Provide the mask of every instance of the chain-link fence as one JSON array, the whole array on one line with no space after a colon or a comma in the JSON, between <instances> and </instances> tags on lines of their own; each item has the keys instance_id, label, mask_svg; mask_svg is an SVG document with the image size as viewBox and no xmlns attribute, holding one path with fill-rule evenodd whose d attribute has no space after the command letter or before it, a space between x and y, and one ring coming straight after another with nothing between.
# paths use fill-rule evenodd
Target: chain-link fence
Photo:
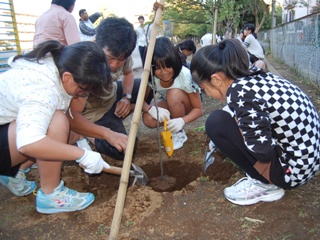
<instances>
[{"instance_id":1,"label":"chain-link fence","mask_svg":"<svg viewBox=\"0 0 320 240\"><path fill-rule=\"evenodd\" d=\"M320 50L319 46L320 36L320 13L316 13L306 17L298 19L292 22L281 25L268 31L258 33L258 39L264 47L270 49L271 55L278 59L282 60L289 66L295 69L307 80L313 82L316 86L320 88Z\"/></svg>"}]
</instances>

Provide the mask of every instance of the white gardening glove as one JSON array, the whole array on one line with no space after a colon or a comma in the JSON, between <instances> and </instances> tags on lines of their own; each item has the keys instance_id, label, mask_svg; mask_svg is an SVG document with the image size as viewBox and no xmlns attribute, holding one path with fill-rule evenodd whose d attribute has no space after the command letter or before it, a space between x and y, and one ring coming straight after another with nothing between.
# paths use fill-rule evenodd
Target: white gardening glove
<instances>
[{"instance_id":1,"label":"white gardening glove","mask_svg":"<svg viewBox=\"0 0 320 240\"><path fill-rule=\"evenodd\" d=\"M159 111L158 116L159 122L162 123L165 119L169 120L170 118L170 113L167 109L159 107L158 108L158 113ZM151 116L153 118L156 120L157 120L157 108L154 106L152 106L148 111L148 112Z\"/></svg>"},{"instance_id":2,"label":"white gardening glove","mask_svg":"<svg viewBox=\"0 0 320 240\"><path fill-rule=\"evenodd\" d=\"M83 149L85 152L85 154L79 159L75 161L79 163L79 164L84 170L86 172L90 174L100 173L101 172L103 168L109 169L110 167L110 165L103 160L100 154L100 153L87 150L88 149L83 148Z\"/></svg>"},{"instance_id":3,"label":"white gardening glove","mask_svg":"<svg viewBox=\"0 0 320 240\"><path fill-rule=\"evenodd\" d=\"M184 120L181 118L176 118L172 119L167 122L167 126L168 130L170 130L172 132L178 132L182 129L185 124Z\"/></svg>"}]
</instances>

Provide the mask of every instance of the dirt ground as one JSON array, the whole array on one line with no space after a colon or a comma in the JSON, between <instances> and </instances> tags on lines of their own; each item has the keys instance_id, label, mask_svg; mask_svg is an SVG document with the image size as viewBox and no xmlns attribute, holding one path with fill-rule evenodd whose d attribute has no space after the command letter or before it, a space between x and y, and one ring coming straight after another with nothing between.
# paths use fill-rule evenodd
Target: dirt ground
<instances>
[{"instance_id":1,"label":"dirt ground","mask_svg":"<svg viewBox=\"0 0 320 240\"><path fill-rule=\"evenodd\" d=\"M291 239L320 239L320 176L317 176L307 184L299 188L287 191L283 199L272 203L261 203L250 206L237 206L227 201L223 196L223 189L231 185L244 175L220 154L215 152L215 162L203 174L203 163L204 153L208 143L204 130L204 122L209 113L215 109L220 108L224 105L210 99L204 95L203 103L204 107L204 115L195 122L185 128L188 138L183 148L174 152L172 157L168 158L163 150L159 151L158 144L157 130L146 129L141 122L139 126L137 146L133 159L133 163L141 167L147 175L149 179L147 186L131 186L134 179L130 178L122 220L118 239L126 240L163 239L205 240L218 239ZM80 191L89 191L95 194L96 200L89 208L78 212L47 215L37 213L35 209L35 194L24 197L16 197L0 185L0 239L107 239L109 235L118 191L120 176L103 173L93 176L84 173L76 163L65 163L63 169L62 178L67 186ZM309 95L316 107L320 111L320 93L314 86L308 85L294 71L275 59L268 57L269 61L282 76L291 80L302 88ZM34 180L39 184L39 179L36 168L26 175L29 180ZM161 176L172 181L167 183L168 188L160 188L157 182ZM111 165L121 166L122 162L106 158ZM126 125L130 128L130 121L126 121ZM163 168L163 174L161 175L161 160Z\"/></svg>"}]
</instances>

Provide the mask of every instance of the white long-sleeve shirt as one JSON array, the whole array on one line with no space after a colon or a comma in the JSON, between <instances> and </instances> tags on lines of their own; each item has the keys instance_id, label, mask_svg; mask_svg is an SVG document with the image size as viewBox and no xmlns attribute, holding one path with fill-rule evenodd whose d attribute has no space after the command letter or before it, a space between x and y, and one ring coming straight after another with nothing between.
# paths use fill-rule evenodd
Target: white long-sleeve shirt
<instances>
[{"instance_id":1,"label":"white long-sleeve shirt","mask_svg":"<svg viewBox=\"0 0 320 240\"><path fill-rule=\"evenodd\" d=\"M245 39L243 43L243 44L249 53L255 56L260 59L264 59L265 56L264 55L262 46L260 44L256 38L251 34L249 34Z\"/></svg>"},{"instance_id":2,"label":"white long-sleeve shirt","mask_svg":"<svg viewBox=\"0 0 320 240\"><path fill-rule=\"evenodd\" d=\"M144 47L147 46L147 39L146 34L144 28L143 29L140 25L136 30L137 38L137 42L138 46Z\"/></svg>"},{"instance_id":3,"label":"white long-sleeve shirt","mask_svg":"<svg viewBox=\"0 0 320 240\"><path fill-rule=\"evenodd\" d=\"M40 64L36 62L31 62L23 59L19 59L14 62L10 63L11 69L0 75L0 125L6 124L16 120L17 128L17 145L18 149L24 146L43 139L46 135L49 125L56 110L61 110L66 112L69 106L72 97L66 93L62 85L58 71L52 57L46 57Z\"/></svg>"}]
</instances>

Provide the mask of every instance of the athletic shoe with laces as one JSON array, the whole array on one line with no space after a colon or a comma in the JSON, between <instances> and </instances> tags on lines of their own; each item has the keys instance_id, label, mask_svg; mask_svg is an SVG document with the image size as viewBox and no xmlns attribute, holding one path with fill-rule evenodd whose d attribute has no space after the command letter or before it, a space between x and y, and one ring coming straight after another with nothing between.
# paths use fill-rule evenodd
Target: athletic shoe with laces
<instances>
[{"instance_id":1,"label":"athletic shoe with laces","mask_svg":"<svg viewBox=\"0 0 320 240\"><path fill-rule=\"evenodd\" d=\"M44 194L41 189L38 190L36 198L36 208L38 212L47 214L51 214L65 212L70 212L84 209L90 205L94 200L95 198L92 193L81 193L74 190L68 188L64 186L64 182L61 180L59 185L55 188L53 192L49 194Z\"/></svg>"},{"instance_id":2,"label":"athletic shoe with laces","mask_svg":"<svg viewBox=\"0 0 320 240\"><path fill-rule=\"evenodd\" d=\"M10 177L1 175L0 178L0 183L7 188L14 194L17 196L23 196L28 195L33 192L36 188L37 187L35 182L26 180L25 172L23 170L19 170L16 176L14 177Z\"/></svg>"},{"instance_id":3,"label":"athletic shoe with laces","mask_svg":"<svg viewBox=\"0 0 320 240\"><path fill-rule=\"evenodd\" d=\"M188 138L184 130L183 129L181 130L180 131L176 133L172 133L173 149L175 150L180 149L187 140Z\"/></svg>"},{"instance_id":4,"label":"athletic shoe with laces","mask_svg":"<svg viewBox=\"0 0 320 240\"><path fill-rule=\"evenodd\" d=\"M261 201L268 202L275 201L281 199L284 195L284 191L283 189L272 184L266 184L259 181L248 176L241 179L233 185L224 189L224 196L231 202L235 204L242 205L248 205L255 204Z\"/></svg>"}]
</instances>

